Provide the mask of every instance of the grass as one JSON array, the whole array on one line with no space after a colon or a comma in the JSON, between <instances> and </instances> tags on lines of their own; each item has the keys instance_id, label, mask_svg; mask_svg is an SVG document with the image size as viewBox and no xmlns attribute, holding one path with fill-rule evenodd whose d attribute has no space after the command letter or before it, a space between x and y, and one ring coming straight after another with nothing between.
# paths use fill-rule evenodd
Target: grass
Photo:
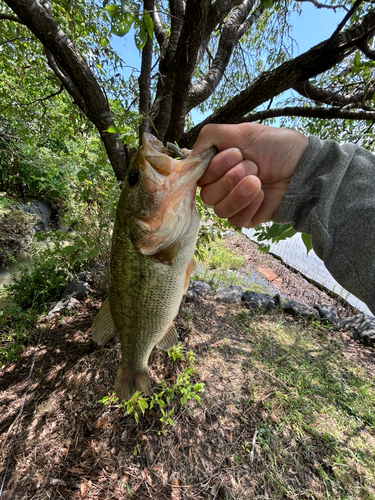
<instances>
[{"instance_id":1,"label":"grass","mask_svg":"<svg viewBox=\"0 0 375 500\"><path fill-rule=\"evenodd\" d=\"M247 289L258 292L263 292L267 290L254 281L247 273L243 271L243 264L247 261L246 257L237 252L231 251L226 247L223 240L216 240L202 250L201 254L201 258L195 275L193 279L204 281L210 285L214 291L221 287L233 285L237 285Z\"/></svg>"},{"instance_id":2,"label":"grass","mask_svg":"<svg viewBox=\"0 0 375 500\"><path fill-rule=\"evenodd\" d=\"M255 417L255 425L257 430L256 443L264 469L263 474L268 485L272 499L293 498L332 499L336 500L375 499L375 381L366 368L348 358L344 345L339 336L328 329L306 321L299 320L287 321L278 317L280 312L249 320L248 313L242 312L231 321L237 337L242 333L251 351L243 362L247 377L246 392L251 396L238 401L239 410L246 411L246 407L257 406L263 409ZM248 460L248 446L243 446L242 453L236 455L236 461Z\"/></svg>"},{"instance_id":3,"label":"grass","mask_svg":"<svg viewBox=\"0 0 375 500\"><path fill-rule=\"evenodd\" d=\"M28 344L31 338L35 335L38 316L37 312L31 309L23 311L21 307L13 305L5 299L2 299L0 303L0 367L4 364L12 363L17 360L20 355Z\"/></svg>"}]
</instances>

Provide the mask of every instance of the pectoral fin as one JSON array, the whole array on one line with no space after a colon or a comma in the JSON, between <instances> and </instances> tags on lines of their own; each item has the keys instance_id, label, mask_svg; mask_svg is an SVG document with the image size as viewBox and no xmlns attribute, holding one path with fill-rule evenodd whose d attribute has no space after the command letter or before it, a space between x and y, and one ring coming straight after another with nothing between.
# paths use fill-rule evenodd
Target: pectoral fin
<instances>
[{"instance_id":1,"label":"pectoral fin","mask_svg":"<svg viewBox=\"0 0 375 500\"><path fill-rule=\"evenodd\" d=\"M92 338L98 345L102 346L106 344L116 333L116 329L110 308L109 299L107 298L103 303L98 313L95 318L94 322L91 328L91 334Z\"/></svg>"},{"instance_id":2,"label":"pectoral fin","mask_svg":"<svg viewBox=\"0 0 375 500\"><path fill-rule=\"evenodd\" d=\"M174 346L177 343L178 339L177 331L173 323L172 324L170 328L169 328L167 332L161 340L156 344L157 348L161 349L162 350L167 350Z\"/></svg>"}]
</instances>

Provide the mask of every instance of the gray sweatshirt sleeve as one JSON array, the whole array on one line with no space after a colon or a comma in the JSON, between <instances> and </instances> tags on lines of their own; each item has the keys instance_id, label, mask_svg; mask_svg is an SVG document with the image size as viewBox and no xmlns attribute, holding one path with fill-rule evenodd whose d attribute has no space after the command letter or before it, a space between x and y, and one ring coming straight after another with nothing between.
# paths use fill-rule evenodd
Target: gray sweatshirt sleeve
<instances>
[{"instance_id":1,"label":"gray sweatshirt sleeve","mask_svg":"<svg viewBox=\"0 0 375 500\"><path fill-rule=\"evenodd\" d=\"M280 223L291 223L297 231L310 234L314 250L323 261L334 278L345 288L367 304L371 311L375 314L375 156L366 150L352 144L341 145L329 140L322 141L314 137L310 137L310 142L274 216L274 221Z\"/></svg>"}]
</instances>

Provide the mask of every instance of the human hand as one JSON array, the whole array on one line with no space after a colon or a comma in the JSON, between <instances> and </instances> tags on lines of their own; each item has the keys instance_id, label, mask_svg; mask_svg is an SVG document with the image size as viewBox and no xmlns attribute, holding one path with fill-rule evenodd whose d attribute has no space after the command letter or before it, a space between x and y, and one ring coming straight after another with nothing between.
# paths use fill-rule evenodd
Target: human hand
<instances>
[{"instance_id":1,"label":"human hand","mask_svg":"<svg viewBox=\"0 0 375 500\"><path fill-rule=\"evenodd\" d=\"M222 218L226 218L234 225L240 227L253 227L263 222L270 221L277 209L302 156L309 143L309 139L298 131L279 129L257 124L245 123L236 125L214 124L206 125L201 131L191 154L199 154L214 146L218 147L219 152L212 160L205 173L197 184L202 187L201 196L204 203L214 206L215 213Z\"/></svg>"}]
</instances>

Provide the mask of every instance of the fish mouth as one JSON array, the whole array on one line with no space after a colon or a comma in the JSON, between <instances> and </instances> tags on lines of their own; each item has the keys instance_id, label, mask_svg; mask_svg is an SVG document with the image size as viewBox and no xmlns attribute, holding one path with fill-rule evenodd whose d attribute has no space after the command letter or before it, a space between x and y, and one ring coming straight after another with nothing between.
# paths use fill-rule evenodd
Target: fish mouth
<instances>
[{"instance_id":1,"label":"fish mouth","mask_svg":"<svg viewBox=\"0 0 375 500\"><path fill-rule=\"evenodd\" d=\"M157 139L151 134L144 133L142 139L142 147L140 151L146 163L145 168L152 183L146 182L145 187L148 192L155 192L155 184L159 185L159 189L176 190L183 188L188 191L193 187L205 171L213 157L217 154L217 149L214 147L199 155L189 156L181 159L175 159L170 156L171 152ZM152 173L148 167L152 167ZM186 154L186 150L182 152Z\"/></svg>"}]
</instances>

